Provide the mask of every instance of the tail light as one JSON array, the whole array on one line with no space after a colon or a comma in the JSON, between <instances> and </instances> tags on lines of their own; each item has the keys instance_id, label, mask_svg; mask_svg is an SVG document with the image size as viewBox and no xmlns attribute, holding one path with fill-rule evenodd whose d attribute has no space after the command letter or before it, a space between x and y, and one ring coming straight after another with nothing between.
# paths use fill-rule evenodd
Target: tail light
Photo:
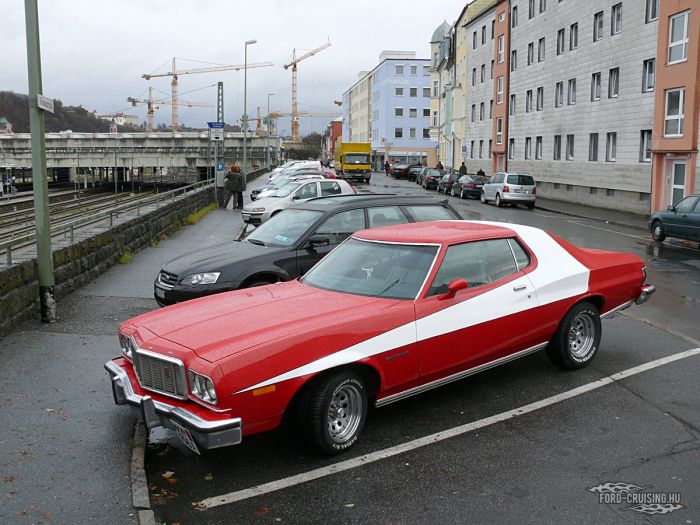
<instances>
[{"instance_id":1,"label":"tail light","mask_svg":"<svg viewBox=\"0 0 700 525\"><path fill-rule=\"evenodd\" d=\"M503 192L506 193L504 192L508 192L510 191L508 186L506 184L503 188Z\"/></svg>"},{"instance_id":2,"label":"tail light","mask_svg":"<svg viewBox=\"0 0 700 525\"><path fill-rule=\"evenodd\" d=\"M534 195L537 193L536 188L537 187L533 187L532 192L533 196Z\"/></svg>"},{"instance_id":3,"label":"tail light","mask_svg":"<svg viewBox=\"0 0 700 525\"><path fill-rule=\"evenodd\" d=\"M467 183L466 188L471 189L475 189L476 186L473 184L468 184Z\"/></svg>"}]
</instances>

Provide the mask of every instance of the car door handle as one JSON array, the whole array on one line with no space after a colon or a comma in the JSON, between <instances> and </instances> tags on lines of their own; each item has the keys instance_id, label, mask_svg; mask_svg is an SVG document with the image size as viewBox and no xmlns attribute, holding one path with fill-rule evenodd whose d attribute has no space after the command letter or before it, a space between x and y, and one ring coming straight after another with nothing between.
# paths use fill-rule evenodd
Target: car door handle
<instances>
[{"instance_id":1,"label":"car door handle","mask_svg":"<svg viewBox=\"0 0 700 525\"><path fill-rule=\"evenodd\" d=\"M513 290L517 292L518 291L522 291L527 289L527 285L523 284L524 285L518 285L513 287Z\"/></svg>"}]
</instances>

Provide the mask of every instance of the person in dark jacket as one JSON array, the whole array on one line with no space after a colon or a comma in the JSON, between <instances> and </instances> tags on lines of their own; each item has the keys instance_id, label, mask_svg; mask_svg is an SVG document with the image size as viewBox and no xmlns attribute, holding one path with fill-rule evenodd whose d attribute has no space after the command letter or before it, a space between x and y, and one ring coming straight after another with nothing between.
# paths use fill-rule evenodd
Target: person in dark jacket
<instances>
[{"instance_id":1,"label":"person in dark jacket","mask_svg":"<svg viewBox=\"0 0 700 525\"><path fill-rule=\"evenodd\" d=\"M390 165L388 161L389 160L385 161L384 166L385 175L389 176L389 173Z\"/></svg>"},{"instance_id":2,"label":"person in dark jacket","mask_svg":"<svg viewBox=\"0 0 700 525\"><path fill-rule=\"evenodd\" d=\"M459 170L459 174L461 175L465 175L467 174L467 170L466 166L464 162L462 162L460 167Z\"/></svg>"},{"instance_id":3,"label":"person in dark jacket","mask_svg":"<svg viewBox=\"0 0 700 525\"><path fill-rule=\"evenodd\" d=\"M436 165L436 169L443 170L444 170L444 167L440 160L438 161Z\"/></svg>"},{"instance_id":4,"label":"person in dark jacket","mask_svg":"<svg viewBox=\"0 0 700 525\"><path fill-rule=\"evenodd\" d=\"M237 165L232 165L229 172L226 176L224 187L226 191L226 195L224 204L224 208L228 207L228 202L233 197L232 209L243 209L243 192L246 188L246 183L245 176Z\"/></svg>"},{"instance_id":5,"label":"person in dark jacket","mask_svg":"<svg viewBox=\"0 0 700 525\"><path fill-rule=\"evenodd\" d=\"M477 172L477 174L476 175L480 177L484 177L485 175L484 171L480 168Z\"/></svg>"}]
</instances>

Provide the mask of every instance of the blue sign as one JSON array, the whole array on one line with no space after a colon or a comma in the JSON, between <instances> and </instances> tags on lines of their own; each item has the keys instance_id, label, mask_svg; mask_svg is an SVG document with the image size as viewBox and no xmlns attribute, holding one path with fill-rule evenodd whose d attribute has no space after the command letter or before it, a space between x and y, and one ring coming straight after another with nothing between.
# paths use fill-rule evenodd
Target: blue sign
<instances>
[{"instance_id":1,"label":"blue sign","mask_svg":"<svg viewBox=\"0 0 700 525\"><path fill-rule=\"evenodd\" d=\"M225 125L225 123L223 122L209 122L207 123L209 128L218 129L223 129Z\"/></svg>"},{"instance_id":2,"label":"blue sign","mask_svg":"<svg viewBox=\"0 0 700 525\"><path fill-rule=\"evenodd\" d=\"M224 171L225 167L224 168L224 163L218 163L217 168L218 171Z\"/></svg>"}]
</instances>

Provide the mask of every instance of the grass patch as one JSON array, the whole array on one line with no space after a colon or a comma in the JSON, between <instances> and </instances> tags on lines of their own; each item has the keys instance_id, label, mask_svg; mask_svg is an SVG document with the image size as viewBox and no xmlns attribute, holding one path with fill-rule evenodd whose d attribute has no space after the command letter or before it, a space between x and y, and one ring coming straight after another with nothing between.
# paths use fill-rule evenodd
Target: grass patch
<instances>
[{"instance_id":1,"label":"grass patch","mask_svg":"<svg viewBox=\"0 0 700 525\"><path fill-rule=\"evenodd\" d=\"M118 260L119 265L120 264L128 264L133 261L133 255L131 251L127 249L121 255Z\"/></svg>"},{"instance_id":2,"label":"grass patch","mask_svg":"<svg viewBox=\"0 0 700 525\"><path fill-rule=\"evenodd\" d=\"M184 224L191 225L195 224L202 218L212 210L216 209L216 203L210 203L210 204L192 214L189 215L184 218Z\"/></svg>"}]
</instances>

